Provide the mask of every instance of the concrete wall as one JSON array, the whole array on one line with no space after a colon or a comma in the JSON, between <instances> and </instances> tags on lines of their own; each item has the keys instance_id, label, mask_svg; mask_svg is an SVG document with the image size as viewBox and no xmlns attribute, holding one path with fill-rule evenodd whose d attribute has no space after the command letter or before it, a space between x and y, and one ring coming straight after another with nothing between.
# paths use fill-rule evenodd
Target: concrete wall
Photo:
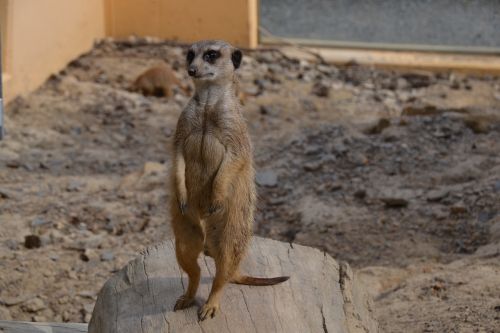
<instances>
[{"instance_id":1,"label":"concrete wall","mask_svg":"<svg viewBox=\"0 0 500 333\"><path fill-rule=\"evenodd\" d=\"M4 75L4 90L6 102L11 100L14 96L31 91L37 87L52 73L59 71L66 63L91 47L94 40L105 36L104 6L102 0L1 0L6 13L6 22L1 22L6 36L3 46L5 58L3 67ZM5 18L4 12L0 17Z\"/></svg>"},{"instance_id":2,"label":"concrete wall","mask_svg":"<svg viewBox=\"0 0 500 333\"><path fill-rule=\"evenodd\" d=\"M257 0L191 0L187 1L177 0L106 0L106 27L107 35L119 38L134 35L143 36L145 35L186 42L190 42L202 39L224 39L235 45L246 47L257 47L258 30L257 21Z\"/></svg>"}]
</instances>

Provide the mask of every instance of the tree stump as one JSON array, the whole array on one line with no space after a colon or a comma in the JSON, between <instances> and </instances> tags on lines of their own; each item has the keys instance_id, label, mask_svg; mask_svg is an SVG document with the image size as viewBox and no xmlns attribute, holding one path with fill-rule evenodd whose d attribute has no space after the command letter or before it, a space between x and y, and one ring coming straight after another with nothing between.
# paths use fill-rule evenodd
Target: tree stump
<instances>
[{"instance_id":1,"label":"tree stump","mask_svg":"<svg viewBox=\"0 0 500 333\"><path fill-rule=\"evenodd\" d=\"M215 270L212 258L201 255L199 259L202 275L196 306L187 309L174 312L172 306L187 286L187 277L180 269L176 261L173 240L149 248L108 280L99 293L89 326L89 333L119 333L194 332L326 332L334 333L349 332L378 332L378 326L373 317L370 300L360 285L356 281L348 264L338 264L330 255L313 248L255 237L248 254L242 265L242 274L267 277L290 275L290 279L282 284L262 287L228 284L224 291L220 309L215 318L199 322L197 312L208 296Z\"/></svg>"}]
</instances>

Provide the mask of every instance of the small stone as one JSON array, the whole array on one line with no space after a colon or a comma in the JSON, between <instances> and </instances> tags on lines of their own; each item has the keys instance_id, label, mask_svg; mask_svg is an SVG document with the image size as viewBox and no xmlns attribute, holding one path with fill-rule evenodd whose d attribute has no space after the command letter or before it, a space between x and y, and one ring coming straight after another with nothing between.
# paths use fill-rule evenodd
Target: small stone
<instances>
[{"instance_id":1,"label":"small stone","mask_svg":"<svg viewBox=\"0 0 500 333\"><path fill-rule=\"evenodd\" d=\"M386 207L391 208L403 208L408 206L410 197L414 196L413 192L409 190L391 189L383 191L379 198L385 205Z\"/></svg>"},{"instance_id":2,"label":"small stone","mask_svg":"<svg viewBox=\"0 0 500 333\"><path fill-rule=\"evenodd\" d=\"M442 199L446 197L449 193L449 191L445 189L439 189L435 190L432 190L428 192L427 197L427 201L432 202L440 201Z\"/></svg>"},{"instance_id":3,"label":"small stone","mask_svg":"<svg viewBox=\"0 0 500 333\"><path fill-rule=\"evenodd\" d=\"M476 134L485 134L489 132L490 130L490 124L486 119L482 119L478 117L475 118L471 116L463 120L465 125L470 129Z\"/></svg>"},{"instance_id":4,"label":"small stone","mask_svg":"<svg viewBox=\"0 0 500 333\"><path fill-rule=\"evenodd\" d=\"M79 181L75 180L70 180L66 187L66 191L71 192L76 192L80 191L84 184Z\"/></svg>"},{"instance_id":5,"label":"small stone","mask_svg":"<svg viewBox=\"0 0 500 333\"><path fill-rule=\"evenodd\" d=\"M12 317L9 310L6 308L2 306L0 306L0 320L12 320Z\"/></svg>"},{"instance_id":6,"label":"small stone","mask_svg":"<svg viewBox=\"0 0 500 333\"><path fill-rule=\"evenodd\" d=\"M370 135L379 134L385 129L391 125L391 124L389 120L385 118L380 118L376 123L368 125L363 131L363 133Z\"/></svg>"},{"instance_id":7,"label":"small stone","mask_svg":"<svg viewBox=\"0 0 500 333\"><path fill-rule=\"evenodd\" d=\"M274 187L277 186L278 178L276 173L272 170L263 170L256 173L256 183L260 186L270 187Z\"/></svg>"},{"instance_id":8,"label":"small stone","mask_svg":"<svg viewBox=\"0 0 500 333\"><path fill-rule=\"evenodd\" d=\"M35 313L46 308L46 306L43 300L37 297L32 299L31 299L24 303L22 306L23 309L28 312Z\"/></svg>"},{"instance_id":9,"label":"small stone","mask_svg":"<svg viewBox=\"0 0 500 333\"><path fill-rule=\"evenodd\" d=\"M260 108L260 113L263 115L275 116L279 116L281 112L279 109L279 108L273 106L267 105L261 105Z\"/></svg>"},{"instance_id":10,"label":"small stone","mask_svg":"<svg viewBox=\"0 0 500 333\"><path fill-rule=\"evenodd\" d=\"M2 189L0 189L0 199L8 199L12 198L12 196L10 192L6 190Z\"/></svg>"},{"instance_id":11,"label":"small stone","mask_svg":"<svg viewBox=\"0 0 500 333\"><path fill-rule=\"evenodd\" d=\"M358 199L362 199L361 200L365 198L367 194L366 190L362 189L360 189L355 192L354 193L354 197Z\"/></svg>"},{"instance_id":12,"label":"small stone","mask_svg":"<svg viewBox=\"0 0 500 333\"><path fill-rule=\"evenodd\" d=\"M38 227L44 225L51 224L52 222L48 220L46 220L40 217L36 217L31 223L31 226L34 227Z\"/></svg>"},{"instance_id":13,"label":"small stone","mask_svg":"<svg viewBox=\"0 0 500 333\"><path fill-rule=\"evenodd\" d=\"M4 242L5 246L11 250L17 250L19 246L17 241L12 239L9 239Z\"/></svg>"},{"instance_id":14,"label":"small stone","mask_svg":"<svg viewBox=\"0 0 500 333\"><path fill-rule=\"evenodd\" d=\"M458 215L467 213L467 208L464 204L460 202L461 203L457 203L450 207L450 213L454 215Z\"/></svg>"},{"instance_id":15,"label":"small stone","mask_svg":"<svg viewBox=\"0 0 500 333\"><path fill-rule=\"evenodd\" d=\"M494 185L494 189L496 192L500 192L500 180L496 180L498 181L495 181Z\"/></svg>"},{"instance_id":16,"label":"small stone","mask_svg":"<svg viewBox=\"0 0 500 333\"><path fill-rule=\"evenodd\" d=\"M489 221L495 217L496 213L497 212L487 211L480 211L478 215L478 221L482 223L488 222Z\"/></svg>"},{"instance_id":17,"label":"small stone","mask_svg":"<svg viewBox=\"0 0 500 333\"><path fill-rule=\"evenodd\" d=\"M352 163L357 166L364 166L368 164L368 159L363 154L356 152L354 152L349 154L349 161Z\"/></svg>"},{"instance_id":18,"label":"small stone","mask_svg":"<svg viewBox=\"0 0 500 333\"><path fill-rule=\"evenodd\" d=\"M322 162L320 161L317 161L313 162L308 162L303 165L304 170L307 171L316 171L320 169L322 165Z\"/></svg>"},{"instance_id":19,"label":"small stone","mask_svg":"<svg viewBox=\"0 0 500 333\"><path fill-rule=\"evenodd\" d=\"M39 236L35 235L27 235L29 236L25 236L25 242L24 244L26 248L31 249L37 248L41 247L41 240Z\"/></svg>"},{"instance_id":20,"label":"small stone","mask_svg":"<svg viewBox=\"0 0 500 333\"><path fill-rule=\"evenodd\" d=\"M319 97L328 97L329 95L330 90L330 86L326 84L323 82L316 82L313 86L311 92L313 94Z\"/></svg>"},{"instance_id":21,"label":"small stone","mask_svg":"<svg viewBox=\"0 0 500 333\"><path fill-rule=\"evenodd\" d=\"M35 295L30 295L32 294L28 295L25 295L17 297L9 298L2 298L0 299L0 303L1 305L12 306L23 303L35 297Z\"/></svg>"},{"instance_id":22,"label":"small stone","mask_svg":"<svg viewBox=\"0 0 500 333\"><path fill-rule=\"evenodd\" d=\"M408 201L407 200L403 198L393 197L384 197L386 198L381 198L381 201L387 206L385 207L396 208L400 208L405 207L408 205Z\"/></svg>"},{"instance_id":23,"label":"small stone","mask_svg":"<svg viewBox=\"0 0 500 333\"><path fill-rule=\"evenodd\" d=\"M96 251L92 249L85 249L80 255L80 259L83 261L87 262L96 260L98 257L98 255Z\"/></svg>"},{"instance_id":24,"label":"small stone","mask_svg":"<svg viewBox=\"0 0 500 333\"><path fill-rule=\"evenodd\" d=\"M100 257L101 261L112 261L114 259L114 255L113 253L109 251L104 251L106 252L101 253Z\"/></svg>"}]
</instances>

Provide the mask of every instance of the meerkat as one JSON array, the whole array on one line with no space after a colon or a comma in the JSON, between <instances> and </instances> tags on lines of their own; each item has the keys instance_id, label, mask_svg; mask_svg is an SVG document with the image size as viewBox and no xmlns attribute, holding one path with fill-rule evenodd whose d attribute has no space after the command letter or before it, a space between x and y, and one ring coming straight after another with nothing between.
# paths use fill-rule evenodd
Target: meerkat
<instances>
[{"instance_id":1,"label":"meerkat","mask_svg":"<svg viewBox=\"0 0 500 333\"><path fill-rule=\"evenodd\" d=\"M179 79L175 75L172 68L167 63L155 66L147 70L138 76L132 85L131 90L137 92L139 92L146 96L166 97L168 98L173 96L173 92L172 88L175 86L179 87L185 95L189 95L189 88L181 83Z\"/></svg>"},{"instance_id":2,"label":"meerkat","mask_svg":"<svg viewBox=\"0 0 500 333\"><path fill-rule=\"evenodd\" d=\"M239 274L239 265L248 247L252 234L256 194L251 142L236 90L237 86L235 72L241 64L242 52L224 41L201 41L192 45L187 52L187 69L194 82L195 93L179 117L174 137L172 179L171 221L174 234L177 261L189 278L188 288L175 304L174 311L193 306L200 279L200 268L196 260L202 251L214 259L216 271L208 299L199 311L200 321L214 316L217 312L223 287L227 282L251 285L272 285L285 281L290 277L258 278Z\"/></svg>"}]
</instances>

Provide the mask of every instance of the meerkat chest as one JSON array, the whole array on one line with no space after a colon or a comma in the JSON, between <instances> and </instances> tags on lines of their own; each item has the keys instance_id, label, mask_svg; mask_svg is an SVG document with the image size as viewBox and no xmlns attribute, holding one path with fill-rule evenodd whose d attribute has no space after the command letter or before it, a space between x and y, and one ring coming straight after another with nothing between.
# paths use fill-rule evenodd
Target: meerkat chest
<instances>
[{"instance_id":1,"label":"meerkat chest","mask_svg":"<svg viewBox=\"0 0 500 333\"><path fill-rule=\"evenodd\" d=\"M185 144L186 162L202 163L205 167L218 166L224 155L225 151L225 147L223 141L224 131L219 119L216 115L210 114L202 114L197 121L193 123L192 129L190 134L186 139Z\"/></svg>"}]
</instances>

